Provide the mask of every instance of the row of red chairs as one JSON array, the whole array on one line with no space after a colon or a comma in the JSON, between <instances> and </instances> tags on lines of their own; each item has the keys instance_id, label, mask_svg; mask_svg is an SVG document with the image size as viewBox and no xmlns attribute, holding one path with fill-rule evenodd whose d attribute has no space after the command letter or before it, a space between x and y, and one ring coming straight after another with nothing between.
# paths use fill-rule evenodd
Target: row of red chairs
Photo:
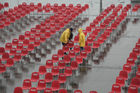
<instances>
[{"instance_id":1,"label":"row of red chairs","mask_svg":"<svg viewBox=\"0 0 140 93\"><path fill-rule=\"evenodd\" d=\"M4 9L5 8L9 7L9 3L7 2L3 3L5 4L0 3L0 10Z\"/></svg>"},{"instance_id":2,"label":"row of red chairs","mask_svg":"<svg viewBox=\"0 0 140 93\"><path fill-rule=\"evenodd\" d=\"M128 91L127 89L127 93L138 93L138 87L140 87L140 83L139 68L137 74L136 73L136 77L132 78L132 80L131 77L131 75L135 73L135 67L137 66L136 61L137 61L137 57L139 54L139 46L138 48L139 44L139 40L136 44L135 49L134 47L131 53L130 53L128 58L127 59L126 65L125 63L123 66L123 71L122 69L119 73L119 76L116 77L116 81L115 84L112 85L112 89L111 92L108 93L115 93L113 92L122 93L122 89L121 91L122 87L124 87L128 87ZM130 78L131 80L131 83L130 80ZM130 85L129 84L129 81L130 83ZM129 86L129 88L128 86L128 84Z\"/></svg>"},{"instance_id":3,"label":"row of red chairs","mask_svg":"<svg viewBox=\"0 0 140 93\"><path fill-rule=\"evenodd\" d=\"M23 93L22 90L22 88L20 87L16 87L14 91L14 93ZM37 89L33 87L34 88L30 88L29 93L38 93ZM45 88L44 91L44 93L53 93L51 88ZM60 89L58 93L68 93L66 89ZM74 93L82 93L82 90L75 90ZM95 91L91 91L88 93L98 93Z\"/></svg>"},{"instance_id":4,"label":"row of red chairs","mask_svg":"<svg viewBox=\"0 0 140 93\"><path fill-rule=\"evenodd\" d=\"M31 12L36 11L30 7L32 7L32 6L24 4L16 6L12 9L11 7L9 10L3 12L3 14L0 14L0 29L2 29L7 26L9 26L11 23L15 23L15 21L20 19L31 13Z\"/></svg>"}]
</instances>

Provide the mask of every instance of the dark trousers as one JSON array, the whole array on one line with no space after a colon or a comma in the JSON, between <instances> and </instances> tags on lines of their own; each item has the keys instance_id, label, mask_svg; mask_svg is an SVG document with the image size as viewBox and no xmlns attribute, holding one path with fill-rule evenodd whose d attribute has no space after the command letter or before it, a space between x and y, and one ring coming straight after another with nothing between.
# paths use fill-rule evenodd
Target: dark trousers
<instances>
[{"instance_id":1,"label":"dark trousers","mask_svg":"<svg viewBox=\"0 0 140 93\"><path fill-rule=\"evenodd\" d=\"M67 44L62 42L63 47L65 45Z\"/></svg>"},{"instance_id":2,"label":"dark trousers","mask_svg":"<svg viewBox=\"0 0 140 93\"><path fill-rule=\"evenodd\" d=\"M82 47L80 47L80 51L84 50L84 48Z\"/></svg>"}]
</instances>

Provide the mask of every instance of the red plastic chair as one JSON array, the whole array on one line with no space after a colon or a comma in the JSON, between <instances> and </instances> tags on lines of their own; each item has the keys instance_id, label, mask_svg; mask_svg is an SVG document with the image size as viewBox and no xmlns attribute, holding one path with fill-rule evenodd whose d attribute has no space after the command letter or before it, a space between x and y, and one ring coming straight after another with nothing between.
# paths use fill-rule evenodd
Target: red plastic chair
<instances>
[{"instance_id":1,"label":"red plastic chair","mask_svg":"<svg viewBox=\"0 0 140 93\"><path fill-rule=\"evenodd\" d=\"M40 40L35 40L34 43L34 47L36 47L40 45Z\"/></svg>"},{"instance_id":2,"label":"red plastic chair","mask_svg":"<svg viewBox=\"0 0 140 93\"><path fill-rule=\"evenodd\" d=\"M27 48L23 48L21 51L21 56L24 56L28 54L28 52Z\"/></svg>"},{"instance_id":3,"label":"red plastic chair","mask_svg":"<svg viewBox=\"0 0 140 93\"><path fill-rule=\"evenodd\" d=\"M52 60L47 60L46 63L46 68L52 68L53 67L53 63Z\"/></svg>"},{"instance_id":4,"label":"red plastic chair","mask_svg":"<svg viewBox=\"0 0 140 93\"><path fill-rule=\"evenodd\" d=\"M127 64L131 65L132 66L136 65L135 64L135 60L131 58L127 58Z\"/></svg>"},{"instance_id":5,"label":"red plastic chair","mask_svg":"<svg viewBox=\"0 0 140 93\"><path fill-rule=\"evenodd\" d=\"M93 38L92 37L88 37L87 39L87 43L90 44L94 43L93 42Z\"/></svg>"},{"instance_id":6,"label":"red plastic chair","mask_svg":"<svg viewBox=\"0 0 140 93\"><path fill-rule=\"evenodd\" d=\"M91 53L91 47L89 46L85 46L84 48L87 53Z\"/></svg>"},{"instance_id":7,"label":"red plastic chair","mask_svg":"<svg viewBox=\"0 0 140 93\"><path fill-rule=\"evenodd\" d=\"M30 89L28 93L38 93L37 89L34 87L30 88Z\"/></svg>"},{"instance_id":8,"label":"red plastic chair","mask_svg":"<svg viewBox=\"0 0 140 93\"><path fill-rule=\"evenodd\" d=\"M127 64L124 64L123 67L123 71L127 71L129 74L131 71L131 65Z\"/></svg>"},{"instance_id":9,"label":"red plastic chair","mask_svg":"<svg viewBox=\"0 0 140 93\"><path fill-rule=\"evenodd\" d=\"M128 91L128 93L138 93L138 87L134 86L129 86Z\"/></svg>"},{"instance_id":10,"label":"red plastic chair","mask_svg":"<svg viewBox=\"0 0 140 93\"><path fill-rule=\"evenodd\" d=\"M69 51L69 47L67 46L63 46L63 50L64 52L68 52Z\"/></svg>"},{"instance_id":11,"label":"red plastic chair","mask_svg":"<svg viewBox=\"0 0 140 93\"><path fill-rule=\"evenodd\" d=\"M23 93L23 91L21 87L17 87L14 89L14 93Z\"/></svg>"},{"instance_id":12,"label":"red plastic chair","mask_svg":"<svg viewBox=\"0 0 140 93\"><path fill-rule=\"evenodd\" d=\"M139 55L140 51L138 48L133 48L133 52L136 53L137 57Z\"/></svg>"},{"instance_id":13,"label":"red plastic chair","mask_svg":"<svg viewBox=\"0 0 140 93\"><path fill-rule=\"evenodd\" d=\"M44 75L46 72L46 66L40 66L39 69L39 74Z\"/></svg>"},{"instance_id":14,"label":"red plastic chair","mask_svg":"<svg viewBox=\"0 0 140 93\"><path fill-rule=\"evenodd\" d=\"M63 61L67 64L68 63L70 63L71 59L69 55L64 55Z\"/></svg>"},{"instance_id":15,"label":"red plastic chair","mask_svg":"<svg viewBox=\"0 0 140 93\"><path fill-rule=\"evenodd\" d=\"M113 84L112 87L112 92L119 93L121 93L121 88L119 84Z\"/></svg>"},{"instance_id":16,"label":"red plastic chair","mask_svg":"<svg viewBox=\"0 0 140 93\"><path fill-rule=\"evenodd\" d=\"M77 57L76 55L76 60L78 64L82 64L83 63L83 59L82 56L78 55Z\"/></svg>"},{"instance_id":17,"label":"red plastic chair","mask_svg":"<svg viewBox=\"0 0 140 93\"><path fill-rule=\"evenodd\" d=\"M65 67L65 62L62 60L61 59L58 63L59 69L64 69Z\"/></svg>"},{"instance_id":18,"label":"red plastic chair","mask_svg":"<svg viewBox=\"0 0 140 93\"><path fill-rule=\"evenodd\" d=\"M10 55L15 55L17 51L16 48L12 48L10 51L9 55L12 56Z\"/></svg>"},{"instance_id":19,"label":"red plastic chair","mask_svg":"<svg viewBox=\"0 0 140 93\"><path fill-rule=\"evenodd\" d=\"M10 43L6 43L5 48L5 50L10 50L12 48L12 44Z\"/></svg>"},{"instance_id":20,"label":"red plastic chair","mask_svg":"<svg viewBox=\"0 0 140 93\"><path fill-rule=\"evenodd\" d=\"M70 58L74 58L75 56L75 52L72 50L70 50L69 53Z\"/></svg>"},{"instance_id":21,"label":"red plastic chair","mask_svg":"<svg viewBox=\"0 0 140 93\"><path fill-rule=\"evenodd\" d=\"M46 73L45 76L45 81L48 83L52 82L53 78L53 77L52 73Z\"/></svg>"},{"instance_id":22,"label":"red plastic chair","mask_svg":"<svg viewBox=\"0 0 140 93\"><path fill-rule=\"evenodd\" d=\"M30 31L26 31L25 33L25 37L28 38L29 38L31 34Z\"/></svg>"},{"instance_id":23,"label":"red plastic chair","mask_svg":"<svg viewBox=\"0 0 140 93\"><path fill-rule=\"evenodd\" d=\"M13 61L20 61L21 59L21 54L19 53L17 53L15 54L13 59L15 60Z\"/></svg>"},{"instance_id":24,"label":"red plastic chair","mask_svg":"<svg viewBox=\"0 0 140 93\"><path fill-rule=\"evenodd\" d=\"M64 72L67 77L70 76L72 76L72 68L70 67L65 67L65 72Z\"/></svg>"},{"instance_id":25,"label":"red plastic chair","mask_svg":"<svg viewBox=\"0 0 140 93\"><path fill-rule=\"evenodd\" d=\"M28 39L24 39L23 44L23 46L28 46L29 44L29 40Z\"/></svg>"},{"instance_id":26,"label":"red plastic chair","mask_svg":"<svg viewBox=\"0 0 140 93\"><path fill-rule=\"evenodd\" d=\"M74 47L75 54L76 53L80 52L80 46L76 45Z\"/></svg>"},{"instance_id":27,"label":"red plastic chair","mask_svg":"<svg viewBox=\"0 0 140 93\"><path fill-rule=\"evenodd\" d=\"M136 77L135 77L133 78L132 79L130 85L138 87L140 87L140 79Z\"/></svg>"},{"instance_id":28,"label":"red plastic chair","mask_svg":"<svg viewBox=\"0 0 140 93\"><path fill-rule=\"evenodd\" d=\"M4 64L0 64L0 74L6 71L6 66Z\"/></svg>"},{"instance_id":29,"label":"red plastic chair","mask_svg":"<svg viewBox=\"0 0 140 93\"><path fill-rule=\"evenodd\" d=\"M99 42L95 41L94 43L93 41L93 45L92 48L96 49L100 47L100 46Z\"/></svg>"},{"instance_id":30,"label":"red plastic chair","mask_svg":"<svg viewBox=\"0 0 140 93\"><path fill-rule=\"evenodd\" d=\"M71 64L72 71L73 70L77 70L78 68L78 63L76 61L72 61Z\"/></svg>"},{"instance_id":31,"label":"red plastic chair","mask_svg":"<svg viewBox=\"0 0 140 93\"><path fill-rule=\"evenodd\" d=\"M81 57L83 58L87 58L87 54L86 50L84 50L80 52Z\"/></svg>"},{"instance_id":32,"label":"red plastic chair","mask_svg":"<svg viewBox=\"0 0 140 93\"><path fill-rule=\"evenodd\" d=\"M125 81L124 78L122 78L118 76L117 78L116 76L116 84L119 84L121 87L125 85Z\"/></svg>"},{"instance_id":33,"label":"red plastic chair","mask_svg":"<svg viewBox=\"0 0 140 93\"><path fill-rule=\"evenodd\" d=\"M2 58L1 60L3 61L7 61L5 60L9 59L9 53L3 53Z\"/></svg>"},{"instance_id":34,"label":"red plastic chair","mask_svg":"<svg viewBox=\"0 0 140 93\"><path fill-rule=\"evenodd\" d=\"M32 87L31 82L31 80L29 79L25 79L23 82L23 87L22 87L24 90L29 89Z\"/></svg>"},{"instance_id":35,"label":"red plastic chair","mask_svg":"<svg viewBox=\"0 0 140 93\"><path fill-rule=\"evenodd\" d=\"M52 75L54 76L59 75L59 67L57 66L53 66L52 69Z\"/></svg>"},{"instance_id":36,"label":"red plastic chair","mask_svg":"<svg viewBox=\"0 0 140 93\"><path fill-rule=\"evenodd\" d=\"M74 44L74 42L73 41L69 41L67 45L69 48L73 48Z\"/></svg>"},{"instance_id":37,"label":"red plastic chair","mask_svg":"<svg viewBox=\"0 0 140 93\"><path fill-rule=\"evenodd\" d=\"M0 54L1 56L4 52L5 54L5 49L2 47L0 47Z\"/></svg>"},{"instance_id":38,"label":"red plastic chair","mask_svg":"<svg viewBox=\"0 0 140 93\"><path fill-rule=\"evenodd\" d=\"M128 78L128 74L127 71L122 71L124 70L120 71L119 76L120 77L124 79L125 80L129 79Z\"/></svg>"},{"instance_id":39,"label":"red plastic chair","mask_svg":"<svg viewBox=\"0 0 140 93\"><path fill-rule=\"evenodd\" d=\"M59 83L65 83L66 81L66 75L64 73L60 73L58 77Z\"/></svg>"},{"instance_id":40,"label":"red plastic chair","mask_svg":"<svg viewBox=\"0 0 140 93\"><path fill-rule=\"evenodd\" d=\"M57 54L54 54L52 57L52 59L53 63L54 63L58 62L59 58Z\"/></svg>"},{"instance_id":41,"label":"red plastic chair","mask_svg":"<svg viewBox=\"0 0 140 93\"><path fill-rule=\"evenodd\" d=\"M57 54L58 54L59 57L63 57L64 55L64 51L60 49L59 49Z\"/></svg>"},{"instance_id":42,"label":"red plastic chair","mask_svg":"<svg viewBox=\"0 0 140 93\"><path fill-rule=\"evenodd\" d=\"M8 67L12 67L14 64L14 60L11 58L9 58L6 63L5 66Z\"/></svg>"},{"instance_id":43,"label":"red plastic chair","mask_svg":"<svg viewBox=\"0 0 140 93\"><path fill-rule=\"evenodd\" d=\"M32 51L34 48L34 44L29 44L28 47L28 51Z\"/></svg>"},{"instance_id":44,"label":"red plastic chair","mask_svg":"<svg viewBox=\"0 0 140 93\"><path fill-rule=\"evenodd\" d=\"M45 88L44 93L53 93L51 88Z\"/></svg>"},{"instance_id":45,"label":"red plastic chair","mask_svg":"<svg viewBox=\"0 0 140 93\"><path fill-rule=\"evenodd\" d=\"M60 89L58 93L67 93L67 90L65 89Z\"/></svg>"},{"instance_id":46,"label":"red plastic chair","mask_svg":"<svg viewBox=\"0 0 140 93\"><path fill-rule=\"evenodd\" d=\"M52 80L52 87L51 85L52 91L58 91L60 88L60 84L58 80L54 80L53 82Z\"/></svg>"},{"instance_id":47,"label":"red plastic chair","mask_svg":"<svg viewBox=\"0 0 140 93\"><path fill-rule=\"evenodd\" d=\"M74 43L78 43L79 41L79 36L75 36L74 39Z\"/></svg>"},{"instance_id":48,"label":"red plastic chair","mask_svg":"<svg viewBox=\"0 0 140 93\"><path fill-rule=\"evenodd\" d=\"M18 43L17 46L16 50L17 49L19 51L23 49L23 44L22 43Z\"/></svg>"},{"instance_id":49,"label":"red plastic chair","mask_svg":"<svg viewBox=\"0 0 140 93\"><path fill-rule=\"evenodd\" d=\"M133 58L135 61L137 58L137 54L133 52L131 52L129 56L129 58Z\"/></svg>"},{"instance_id":50,"label":"red plastic chair","mask_svg":"<svg viewBox=\"0 0 140 93\"><path fill-rule=\"evenodd\" d=\"M13 39L12 41L12 45L14 45L14 46L18 44L19 40L18 42L18 39Z\"/></svg>"},{"instance_id":51,"label":"red plastic chair","mask_svg":"<svg viewBox=\"0 0 140 93\"><path fill-rule=\"evenodd\" d=\"M37 82L39 79L39 73L37 72L33 72L31 78L32 83L33 82Z\"/></svg>"},{"instance_id":52,"label":"red plastic chair","mask_svg":"<svg viewBox=\"0 0 140 93\"><path fill-rule=\"evenodd\" d=\"M46 88L46 84L45 80L39 80L38 83L37 90L44 90Z\"/></svg>"},{"instance_id":53,"label":"red plastic chair","mask_svg":"<svg viewBox=\"0 0 140 93\"><path fill-rule=\"evenodd\" d=\"M82 90L75 90L74 93L82 93Z\"/></svg>"}]
</instances>

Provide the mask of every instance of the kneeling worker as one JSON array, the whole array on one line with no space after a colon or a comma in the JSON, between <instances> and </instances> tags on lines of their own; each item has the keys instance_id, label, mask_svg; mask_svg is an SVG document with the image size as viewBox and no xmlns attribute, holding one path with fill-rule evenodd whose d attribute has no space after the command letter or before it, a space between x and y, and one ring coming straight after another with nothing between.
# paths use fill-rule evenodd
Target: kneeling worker
<instances>
[{"instance_id":1,"label":"kneeling worker","mask_svg":"<svg viewBox=\"0 0 140 93\"><path fill-rule=\"evenodd\" d=\"M69 41L70 36L73 30L73 28L69 28L65 30L62 34L60 38L60 42L61 41L63 46L67 44Z\"/></svg>"}]
</instances>

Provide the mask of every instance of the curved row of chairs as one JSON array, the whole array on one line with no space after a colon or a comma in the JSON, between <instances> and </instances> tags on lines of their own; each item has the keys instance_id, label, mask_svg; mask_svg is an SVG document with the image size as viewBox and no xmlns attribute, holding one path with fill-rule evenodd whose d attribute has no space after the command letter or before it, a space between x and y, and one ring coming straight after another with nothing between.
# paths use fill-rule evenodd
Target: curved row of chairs
<instances>
[{"instance_id":1,"label":"curved row of chairs","mask_svg":"<svg viewBox=\"0 0 140 93\"><path fill-rule=\"evenodd\" d=\"M139 93L140 83L140 67L139 62L140 44L140 39L139 39L136 44L135 46L130 53L129 56L126 61L126 64L123 65L123 69L119 72L119 74L116 78L116 82L112 85L112 89L111 92L108 93L122 93L124 91L126 93ZM139 5L135 5L132 9L133 12L137 12L139 7Z\"/></svg>"}]
</instances>

